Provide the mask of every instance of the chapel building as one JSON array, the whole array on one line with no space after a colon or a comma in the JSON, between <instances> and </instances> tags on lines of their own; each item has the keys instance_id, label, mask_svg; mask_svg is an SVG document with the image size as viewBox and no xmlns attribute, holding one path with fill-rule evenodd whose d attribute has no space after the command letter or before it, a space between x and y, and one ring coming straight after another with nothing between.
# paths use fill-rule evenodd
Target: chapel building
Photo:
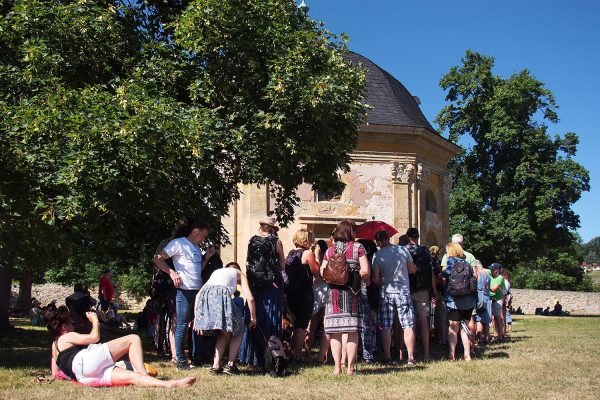
<instances>
[{"instance_id":1,"label":"chapel building","mask_svg":"<svg viewBox=\"0 0 600 400\"><path fill-rule=\"evenodd\" d=\"M349 53L347 58L366 69L366 83L367 103L373 108L368 111L367 122L358 129L358 144L351 156L350 171L342 175L341 179L346 185L342 193L323 193L312 190L311 185L303 184L297 190L300 201L295 211L295 222L279 231L285 253L294 248L292 241L294 233L301 228L307 228L314 232L317 239L328 239L330 231L342 220L349 220L359 224L371 220L381 220L392 225L402 234L410 227L417 227L421 232L421 244L443 246L449 239L449 197L451 181L447 167L448 161L461 151L460 147L452 143L436 132L419 108L419 99L411 95L401 82L367 58L355 53ZM245 263L248 241L258 231L258 220L273 211L274 205L266 186L243 185L241 198L232 205L229 216L223 219L224 226L227 230L232 244L221 251L224 262L237 261L241 266Z\"/></svg>"}]
</instances>

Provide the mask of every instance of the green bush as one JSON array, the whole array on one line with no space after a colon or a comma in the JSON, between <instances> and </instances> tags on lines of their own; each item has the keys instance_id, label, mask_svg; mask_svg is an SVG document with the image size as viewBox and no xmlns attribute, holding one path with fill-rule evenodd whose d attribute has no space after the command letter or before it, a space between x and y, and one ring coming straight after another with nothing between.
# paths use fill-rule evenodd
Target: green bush
<instances>
[{"instance_id":1,"label":"green bush","mask_svg":"<svg viewBox=\"0 0 600 400\"><path fill-rule=\"evenodd\" d=\"M122 291L126 291L139 297L147 296L151 285L152 273L153 271L151 267L148 263L142 263L131 267L124 273L123 273L118 276L118 284Z\"/></svg>"},{"instance_id":2,"label":"green bush","mask_svg":"<svg viewBox=\"0 0 600 400\"><path fill-rule=\"evenodd\" d=\"M51 283L56 283L64 285L73 285L79 282L90 287L97 287L103 271L107 268L114 270L116 266L112 263L104 264L92 261L85 261L71 257L65 264L59 267L48 269L44 275L44 281Z\"/></svg>"}]
</instances>

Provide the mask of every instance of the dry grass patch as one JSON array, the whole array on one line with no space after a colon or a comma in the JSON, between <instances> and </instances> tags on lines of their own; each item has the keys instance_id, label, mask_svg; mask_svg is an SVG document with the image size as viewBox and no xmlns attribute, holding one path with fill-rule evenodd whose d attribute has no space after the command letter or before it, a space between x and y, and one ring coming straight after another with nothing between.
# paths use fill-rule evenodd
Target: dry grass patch
<instances>
[{"instance_id":1,"label":"dry grass patch","mask_svg":"<svg viewBox=\"0 0 600 400\"><path fill-rule=\"evenodd\" d=\"M333 377L330 366L301 368L292 376L282 379L275 379L248 372L242 377L209 376L206 369L192 372L199 380L191 389L168 390L131 388L86 388L67 382L35 383L35 373L46 369L49 361L49 341L44 331L36 329L20 329L13 335L0 339L0 399L128 399L316 399L334 399L349 395L353 398L367 399L474 398L478 396L512 399L600 399L600 349L597 344L600 339L600 318L568 317L515 317L514 333L508 343L489 346L480 358L471 363L461 362L436 361L411 370L405 367L361 366L361 374L354 377ZM176 371L170 363L155 362L163 378L181 377L185 374ZM440 358L444 349L437 349Z\"/></svg>"}]
</instances>

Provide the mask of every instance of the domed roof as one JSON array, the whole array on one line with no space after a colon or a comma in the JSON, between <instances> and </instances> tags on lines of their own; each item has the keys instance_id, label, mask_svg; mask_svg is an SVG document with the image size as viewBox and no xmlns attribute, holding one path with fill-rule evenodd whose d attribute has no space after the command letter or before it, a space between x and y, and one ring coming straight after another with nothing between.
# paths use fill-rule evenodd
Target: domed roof
<instances>
[{"instance_id":1,"label":"domed roof","mask_svg":"<svg viewBox=\"0 0 600 400\"><path fill-rule=\"evenodd\" d=\"M355 64L361 64L366 70L366 78L367 104L374 108L368 111L367 123L373 125L384 125L405 126L425 128L430 130L436 132L426 118L419 107L415 99L401 82L367 58L354 52L350 52L344 55L345 58Z\"/></svg>"}]
</instances>

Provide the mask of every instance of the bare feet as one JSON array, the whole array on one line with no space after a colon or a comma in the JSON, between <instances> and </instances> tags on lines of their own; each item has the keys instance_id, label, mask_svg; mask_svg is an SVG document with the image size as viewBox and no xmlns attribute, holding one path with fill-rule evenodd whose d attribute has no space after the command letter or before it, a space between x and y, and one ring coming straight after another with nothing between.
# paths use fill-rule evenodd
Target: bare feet
<instances>
[{"instance_id":1,"label":"bare feet","mask_svg":"<svg viewBox=\"0 0 600 400\"><path fill-rule=\"evenodd\" d=\"M176 380L172 380L167 382L169 388L179 388L188 387L194 384L197 378L193 377L187 377L187 378Z\"/></svg>"},{"instance_id":2,"label":"bare feet","mask_svg":"<svg viewBox=\"0 0 600 400\"><path fill-rule=\"evenodd\" d=\"M339 367L334 367L333 374L336 375L340 375L341 373L341 368Z\"/></svg>"},{"instance_id":3,"label":"bare feet","mask_svg":"<svg viewBox=\"0 0 600 400\"><path fill-rule=\"evenodd\" d=\"M356 370L352 368L353 369L348 368L347 373L347 375L351 376L352 375L356 375Z\"/></svg>"}]
</instances>

